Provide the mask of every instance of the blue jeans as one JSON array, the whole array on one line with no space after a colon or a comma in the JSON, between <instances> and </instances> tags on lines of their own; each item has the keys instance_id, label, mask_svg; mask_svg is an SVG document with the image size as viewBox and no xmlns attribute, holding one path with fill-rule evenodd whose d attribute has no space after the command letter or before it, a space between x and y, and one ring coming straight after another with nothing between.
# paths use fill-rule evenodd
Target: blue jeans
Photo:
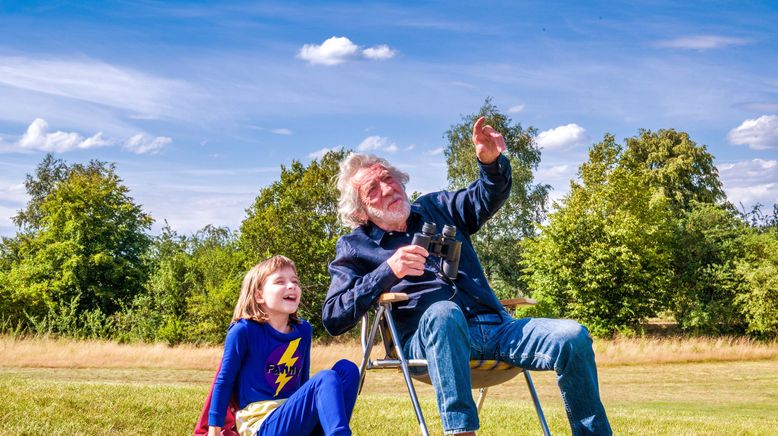
<instances>
[{"instance_id":1,"label":"blue jeans","mask_svg":"<svg viewBox=\"0 0 778 436\"><path fill-rule=\"evenodd\" d=\"M351 435L349 423L356 400L359 381L359 370L353 362L344 359L337 362L331 370L322 370L305 383L265 419L257 433L259 435Z\"/></svg>"},{"instance_id":2,"label":"blue jeans","mask_svg":"<svg viewBox=\"0 0 778 436\"><path fill-rule=\"evenodd\" d=\"M443 428L446 433L474 431L479 428L477 410L472 397L469 359L497 360L504 361L529 370L555 370L566 412L574 435L608 435L612 433L599 393L598 379L591 338L587 329L574 321L536 318L513 319L507 312L479 315L467 321L458 305L450 301L440 301L431 305L422 316L418 326L403 346L407 358L427 359L429 376L434 387Z\"/></svg>"}]
</instances>

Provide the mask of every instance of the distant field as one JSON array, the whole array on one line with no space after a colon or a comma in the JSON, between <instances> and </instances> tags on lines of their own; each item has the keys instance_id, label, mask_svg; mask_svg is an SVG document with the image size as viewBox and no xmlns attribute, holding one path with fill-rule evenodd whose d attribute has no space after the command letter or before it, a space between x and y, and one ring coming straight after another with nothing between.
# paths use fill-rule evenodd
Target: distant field
<instances>
[{"instance_id":1,"label":"distant field","mask_svg":"<svg viewBox=\"0 0 778 436\"><path fill-rule=\"evenodd\" d=\"M127 346L101 342L79 342L38 339L17 341L7 337L0 339L0 434L189 434L200 409L221 351L217 348L169 347L144 345ZM739 341L641 341L602 342L597 344L602 396L616 434L756 434L773 435L778 427L778 346ZM400 376L396 371L369 372L363 395L359 399L352 424L356 434L418 434L418 428ZM482 413L482 435L539 434L539 428L521 378L491 390ZM570 434L552 373L533 373L553 433ZM323 368L342 356L358 360L358 349L351 344L314 347L314 371ZM434 433L441 434L431 388L420 384L419 391L428 423ZM693 359L695 353L706 358Z\"/></svg>"}]
</instances>

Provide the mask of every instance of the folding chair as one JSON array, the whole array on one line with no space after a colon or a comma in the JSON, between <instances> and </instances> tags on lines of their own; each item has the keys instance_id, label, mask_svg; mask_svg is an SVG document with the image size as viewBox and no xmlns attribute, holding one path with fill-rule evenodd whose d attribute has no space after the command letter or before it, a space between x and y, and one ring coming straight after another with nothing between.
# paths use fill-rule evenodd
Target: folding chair
<instances>
[{"instance_id":1,"label":"folding chair","mask_svg":"<svg viewBox=\"0 0 778 436\"><path fill-rule=\"evenodd\" d=\"M361 392L367 370L392 368L401 370L406 384L422 435L429 436L428 431L413 383L413 378L424 383L431 384L428 374L411 374L409 367L427 367L427 359L406 359L402 350L402 345L393 339L399 337L392 314L392 304L409 300L408 294L402 293L393 293L389 292L381 295L374 310L372 325L370 321L370 312L364 314L361 325L361 341L363 352L363 359L361 363L359 392ZM550 434L534 385L528 371L504 362L492 360L482 361L470 360L472 388L479 389L479 397L476 404L479 413L489 387L504 383L523 373L542 429L545 436ZM387 355L381 359L371 359L371 353L378 331ZM515 298L500 301L507 308L536 304L534 300L527 298Z\"/></svg>"}]
</instances>

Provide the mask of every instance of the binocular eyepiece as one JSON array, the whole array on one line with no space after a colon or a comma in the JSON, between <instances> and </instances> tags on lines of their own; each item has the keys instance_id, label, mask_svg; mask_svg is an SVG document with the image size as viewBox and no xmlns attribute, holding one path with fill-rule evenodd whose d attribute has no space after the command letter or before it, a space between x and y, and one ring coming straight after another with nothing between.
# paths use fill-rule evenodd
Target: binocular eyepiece
<instances>
[{"instance_id":1,"label":"binocular eyepiece","mask_svg":"<svg viewBox=\"0 0 778 436\"><path fill-rule=\"evenodd\" d=\"M435 256L441 258L441 277L453 280L457 278L461 249L461 242L455 239L456 233L456 226L444 225L443 229L441 234L436 234L437 226L433 223L425 222L421 232L414 234L412 244L421 246L428 250L431 256Z\"/></svg>"}]
</instances>

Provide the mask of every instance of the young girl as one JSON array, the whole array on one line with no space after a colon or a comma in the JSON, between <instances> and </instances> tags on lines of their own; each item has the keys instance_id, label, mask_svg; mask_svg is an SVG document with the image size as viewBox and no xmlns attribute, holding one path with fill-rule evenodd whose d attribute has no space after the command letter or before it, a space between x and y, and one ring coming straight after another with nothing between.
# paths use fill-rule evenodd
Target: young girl
<instances>
[{"instance_id":1,"label":"young girl","mask_svg":"<svg viewBox=\"0 0 778 436\"><path fill-rule=\"evenodd\" d=\"M285 256L275 256L253 267L244 278L241 291L226 338L221 366L214 384L208 419L209 435L220 435L231 396L235 394L239 409L236 415L236 424L240 435L307 435L312 434L351 435L349 422L356 399L359 379L357 366L349 360L338 361L331 370L320 371L309 380L311 336L312 330L310 324L296 317L301 295L295 264Z\"/></svg>"}]
</instances>

